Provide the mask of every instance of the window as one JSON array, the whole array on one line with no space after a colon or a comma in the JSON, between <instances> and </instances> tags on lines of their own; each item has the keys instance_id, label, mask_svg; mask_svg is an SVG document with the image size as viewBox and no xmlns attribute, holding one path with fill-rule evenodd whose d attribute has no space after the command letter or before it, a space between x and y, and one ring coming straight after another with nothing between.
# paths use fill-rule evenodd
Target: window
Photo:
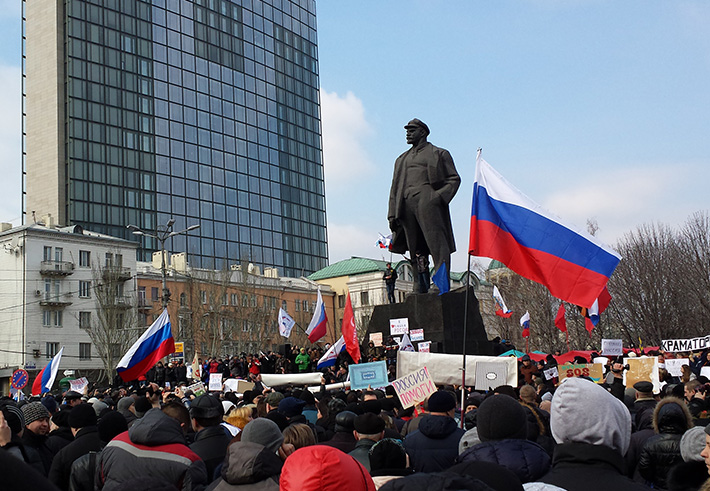
<instances>
[{"instance_id":1,"label":"window","mask_svg":"<svg viewBox=\"0 0 710 491\"><path fill-rule=\"evenodd\" d=\"M251 297L251 305L252 307L256 307L258 306L258 302L257 297L255 294L252 294Z\"/></svg>"},{"instance_id":2,"label":"window","mask_svg":"<svg viewBox=\"0 0 710 491\"><path fill-rule=\"evenodd\" d=\"M283 312L287 312L287 302L286 300L282 300L281 304L281 308L285 311Z\"/></svg>"},{"instance_id":3,"label":"window","mask_svg":"<svg viewBox=\"0 0 710 491\"><path fill-rule=\"evenodd\" d=\"M52 247L50 246L44 246L44 250L43 259L45 261L51 261L52 259Z\"/></svg>"},{"instance_id":4,"label":"window","mask_svg":"<svg viewBox=\"0 0 710 491\"><path fill-rule=\"evenodd\" d=\"M113 266L113 254L107 252L105 255L105 267L109 268Z\"/></svg>"},{"instance_id":5,"label":"window","mask_svg":"<svg viewBox=\"0 0 710 491\"><path fill-rule=\"evenodd\" d=\"M183 291L180 295L179 300L181 308L182 307L186 307L186 293L184 292Z\"/></svg>"},{"instance_id":6,"label":"window","mask_svg":"<svg viewBox=\"0 0 710 491\"><path fill-rule=\"evenodd\" d=\"M46 358L49 359L53 358L58 352L59 350L59 343L57 342L46 342L46 349L45 347L46 354Z\"/></svg>"},{"instance_id":7,"label":"window","mask_svg":"<svg viewBox=\"0 0 710 491\"><path fill-rule=\"evenodd\" d=\"M154 302L158 301L159 297L159 295L158 297L159 291L158 287L151 287L151 300Z\"/></svg>"},{"instance_id":8,"label":"window","mask_svg":"<svg viewBox=\"0 0 710 491\"><path fill-rule=\"evenodd\" d=\"M138 305L141 306L145 306L147 302L146 301L146 287L142 286L138 286Z\"/></svg>"},{"instance_id":9,"label":"window","mask_svg":"<svg viewBox=\"0 0 710 491\"><path fill-rule=\"evenodd\" d=\"M87 329L91 327L91 312L84 311L80 311L82 312L79 312L79 327L82 329Z\"/></svg>"},{"instance_id":10,"label":"window","mask_svg":"<svg viewBox=\"0 0 710 491\"><path fill-rule=\"evenodd\" d=\"M368 305L369 303L369 296L367 291L364 291L360 293L360 300L361 305Z\"/></svg>"},{"instance_id":11,"label":"window","mask_svg":"<svg viewBox=\"0 0 710 491\"><path fill-rule=\"evenodd\" d=\"M242 331L244 332L248 332L249 330L249 321L245 319L244 321L243 319L243 324Z\"/></svg>"},{"instance_id":12,"label":"window","mask_svg":"<svg viewBox=\"0 0 710 491\"><path fill-rule=\"evenodd\" d=\"M227 293L224 293L222 297L222 302L220 303L224 306L228 305L228 297Z\"/></svg>"},{"instance_id":13,"label":"window","mask_svg":"<svg viewBox=\"0 0 710 491\"><path fill-rule=\"evenodd\" d=\"M48 327L52 326L51 325L51 311L47 310L43 310L43 326Z\"/></svg>"},{"instance_id":14,"label":"window","mask_svg":"<svg viewBox=\"0 0 710 491\"><path fill-rule=\"evenodd\" d=\"M338 306L339 308L343 308L345 307L346 299L345 295L338 295Z\"/></svg>"},{"instance_id":15,"label":"window","mask_svg":"<svg viewBox=\"0 0 710 491\"><path fill-rule=\"evenodd\" d=\"M79 282L79 297L82 298L90 298L91 296L91 281L87 281L81 280Z\"/></svg>"},{"instance_id":16,"label":"window","mask_svg":"<svg viewBox=\"0 0 710 491\"><path fill-rule=\"evenodd\" d=\"M242 307L248 307L249 303L249 298L247 294L242 294Z\"/></svg>"},{"instance_id":17,"label":"window","mask_svg":"<svg viewBox=\"0 0 710 491\"><path fill-rule=\"evenodd\" d=\"M207 294L206 290L200 290L200 299L202 304L207 304Z\"/></svg>"},{"instance_id":18,"label":"window","mask_svg":"<svg viewBox=\"0 0 710 491\"><path fill-rule=\"evenodd\" d=\"M91 360L91 343L79 343L79 359L82 360Z\"/></svg>"},{"instance_id":19,"label":"window","mask_svg":"<svg viewBox=\"0 0 710 491\"><path fill-rule=\"evenodd\" d=\"M307 300L303 300L302 307L304 312L308 312L309 310L309 301Z\"/></svg>"},{"instance_id":20,"label":"window","mask_svg":"<svg viewBox=\"0 0 710 491\"><path fill-rule=\"evenodd\" d=\"M57 247L55 249L55 261L58 262L62 262L63 260L63 248Z\"/></svg>"},{"instance_id":21,"label":"window","mask_svg":"<svg viewBox=\"0 0 710 491\"><path fill-rule=\"evenodd\" d=\"M232 293L231 296L231 305L233 306L237 306L238 304L238 294L236 293Z\"/></svg>"},{"instance_id":22,"label":"window","mask_svg":"<svg viewBox=\"0 0 710 491\"><path fill-rule=\"evenodd\" d=\"M79 266L82 267L90 267L90 251L80 250L79 253Z\"/></svg>"},{"instance_id":23,"label":"window","mask_svg":"<svg viewBox=\"0 0 710 491\"><path fill-rule=\"evenodd\" d=\"M294 308L295 312L299 312L300 310L301 301L297 299L295 300L294 301Z\"/></svg>"}]
</instances>

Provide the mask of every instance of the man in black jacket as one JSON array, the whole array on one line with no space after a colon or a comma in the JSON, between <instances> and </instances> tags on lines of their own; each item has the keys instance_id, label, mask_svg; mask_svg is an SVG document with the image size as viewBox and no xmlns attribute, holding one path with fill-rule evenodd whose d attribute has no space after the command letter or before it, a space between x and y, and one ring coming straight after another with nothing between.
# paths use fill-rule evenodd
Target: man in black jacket
<instances>
[{"instance_id":1,"label":"man in black jacket","mask_svg":"<svg viewBox=\"0 0 710 491\"><path fill-rule=\"evenodd\" d=\"M230 439L220 425L224 412L221 402L214 396L206 394L196 398L191 404L190 415L192 426L195 432L194 442L190 445L190 449L198 455L204 462L207 469L207 475L210 482L214 479L213 474L218 465L223 462Z\"/></svg>"},{"instance_id":2,"label":"man in black jacket","mask_svg":"<svg viewBox=\"0 0 710 491\"><path fill-rule=\"evenodd\" d=\"M91 404L84 403L73 408L69 415L69 424L75 437L74 441L59 451L53 460L49 473L49 479L62 490L68 490L71 467L75 460L90 452L97 452L103 447L98 432L96 414Z\"/></svg>"}]
</instances>

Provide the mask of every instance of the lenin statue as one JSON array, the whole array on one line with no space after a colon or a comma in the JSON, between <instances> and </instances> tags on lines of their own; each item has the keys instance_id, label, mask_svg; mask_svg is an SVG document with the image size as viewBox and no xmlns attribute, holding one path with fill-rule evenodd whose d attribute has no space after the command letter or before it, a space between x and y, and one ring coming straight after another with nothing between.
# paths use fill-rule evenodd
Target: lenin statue
<instances>
[{"instance_id":1,"label":"lenin statue","mask_svg":"<svg viewBox=\"0 0 710 491\"><path fill-rule=\"evenodd\" d=\"M460 180L450 153L446 150L435 146L426 140L430 132L428 126L418 119L414 119L405 125L407 143L413 145L410 149L398 157L395 164L389 200L388 221L393 233L390 250L395 253L403 254L409 250L414 272L418 271L415 257L419 254L425 258L431 255L434 263L434 271L438 271L442 264L446 264L447 272L450 272L450 256L455 250L454 238L448 206L459 188Z\"/></svg>"}]
</instances>

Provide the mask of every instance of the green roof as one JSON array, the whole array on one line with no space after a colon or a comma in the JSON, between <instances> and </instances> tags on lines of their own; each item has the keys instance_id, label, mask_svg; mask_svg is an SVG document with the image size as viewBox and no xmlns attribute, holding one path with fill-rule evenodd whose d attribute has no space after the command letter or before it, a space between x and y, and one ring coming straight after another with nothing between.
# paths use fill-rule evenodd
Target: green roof
<instances>
[{"instance_id":1,"label":"green roof","mask_svg":"<svg viewBox=\"0 0 710 491\"><path fill-rule=\"evenodd\" d=\"M351 258L337 262L311 274L307 278L314 281L345 276L352 276L380 271L384 271L386 268L387 261L355 257Z\"/></svg>"},{"instance_id":2,"label":"green roof","mask_svg":"<svg viewBox=\"0 0 710 491\"><path fill-rule=\"evenodd\" d=\"M502 269L507 268L507 266L501 262L497 260L491 260L491 261L487 269L488 270Z\"/></svg>"}]
</instances>

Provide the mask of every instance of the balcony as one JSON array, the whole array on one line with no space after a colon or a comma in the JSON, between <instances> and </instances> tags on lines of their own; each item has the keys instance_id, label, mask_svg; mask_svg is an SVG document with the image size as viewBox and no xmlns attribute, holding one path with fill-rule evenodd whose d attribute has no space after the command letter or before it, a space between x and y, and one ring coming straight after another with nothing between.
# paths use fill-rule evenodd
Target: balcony
<instances>
[{"instance_id":1,"label":"balcony","mask_svg":"<svg viewBox=\"0 0 710 491\"><path fill-rule=\"evenodd\" d=\"M41 293L41 297L39 303L41 306L52 307L60 307L62 308L72 304L69 293L63 294L49 293Z\"/></svg>"},{"instance_id":2,"label":"balcony","mask_svg":"<svg viewBox=\"0 0 710 491\"><path fill-rule=\"evenodd\" d=\"M131 269L126 267L110 266L106 266L102 271L102 275L103 279L107 280L126 281L132 278Z\"/></svg>"},{"instance_id":3,"label":"balcony","mask_svg":"<svg viewBox=\"0 0 710 491\"><path fill-rule=\"evenodd\" d=\"M46 276L67 276L73 274L74 270L74 263L67 261L41 261L40 271L41 275Z\"/></svg>"},{"instance_id":4,"label":"balcony","mask_svg":"<svg viewBox=\"0 0 710 491\"><path fill-rule=\"evenodd\" d=\"M150 299L148 299L143 296L139 296L137 300L137 308L140 310L149 310L153 309L154 305L154 301Z\"/></svg>"},{"instance_id":5,"label":"balcony","mask_svg":"<svg viewBox=\"0 0 710 491\"><path fill-rule=\"evenodd\" d=\"M114 307L118 309L128 309L132 307L132 300L130 296L119 295L107 300L111 303L108 306Z\"/></svg>"}]
</instances>

